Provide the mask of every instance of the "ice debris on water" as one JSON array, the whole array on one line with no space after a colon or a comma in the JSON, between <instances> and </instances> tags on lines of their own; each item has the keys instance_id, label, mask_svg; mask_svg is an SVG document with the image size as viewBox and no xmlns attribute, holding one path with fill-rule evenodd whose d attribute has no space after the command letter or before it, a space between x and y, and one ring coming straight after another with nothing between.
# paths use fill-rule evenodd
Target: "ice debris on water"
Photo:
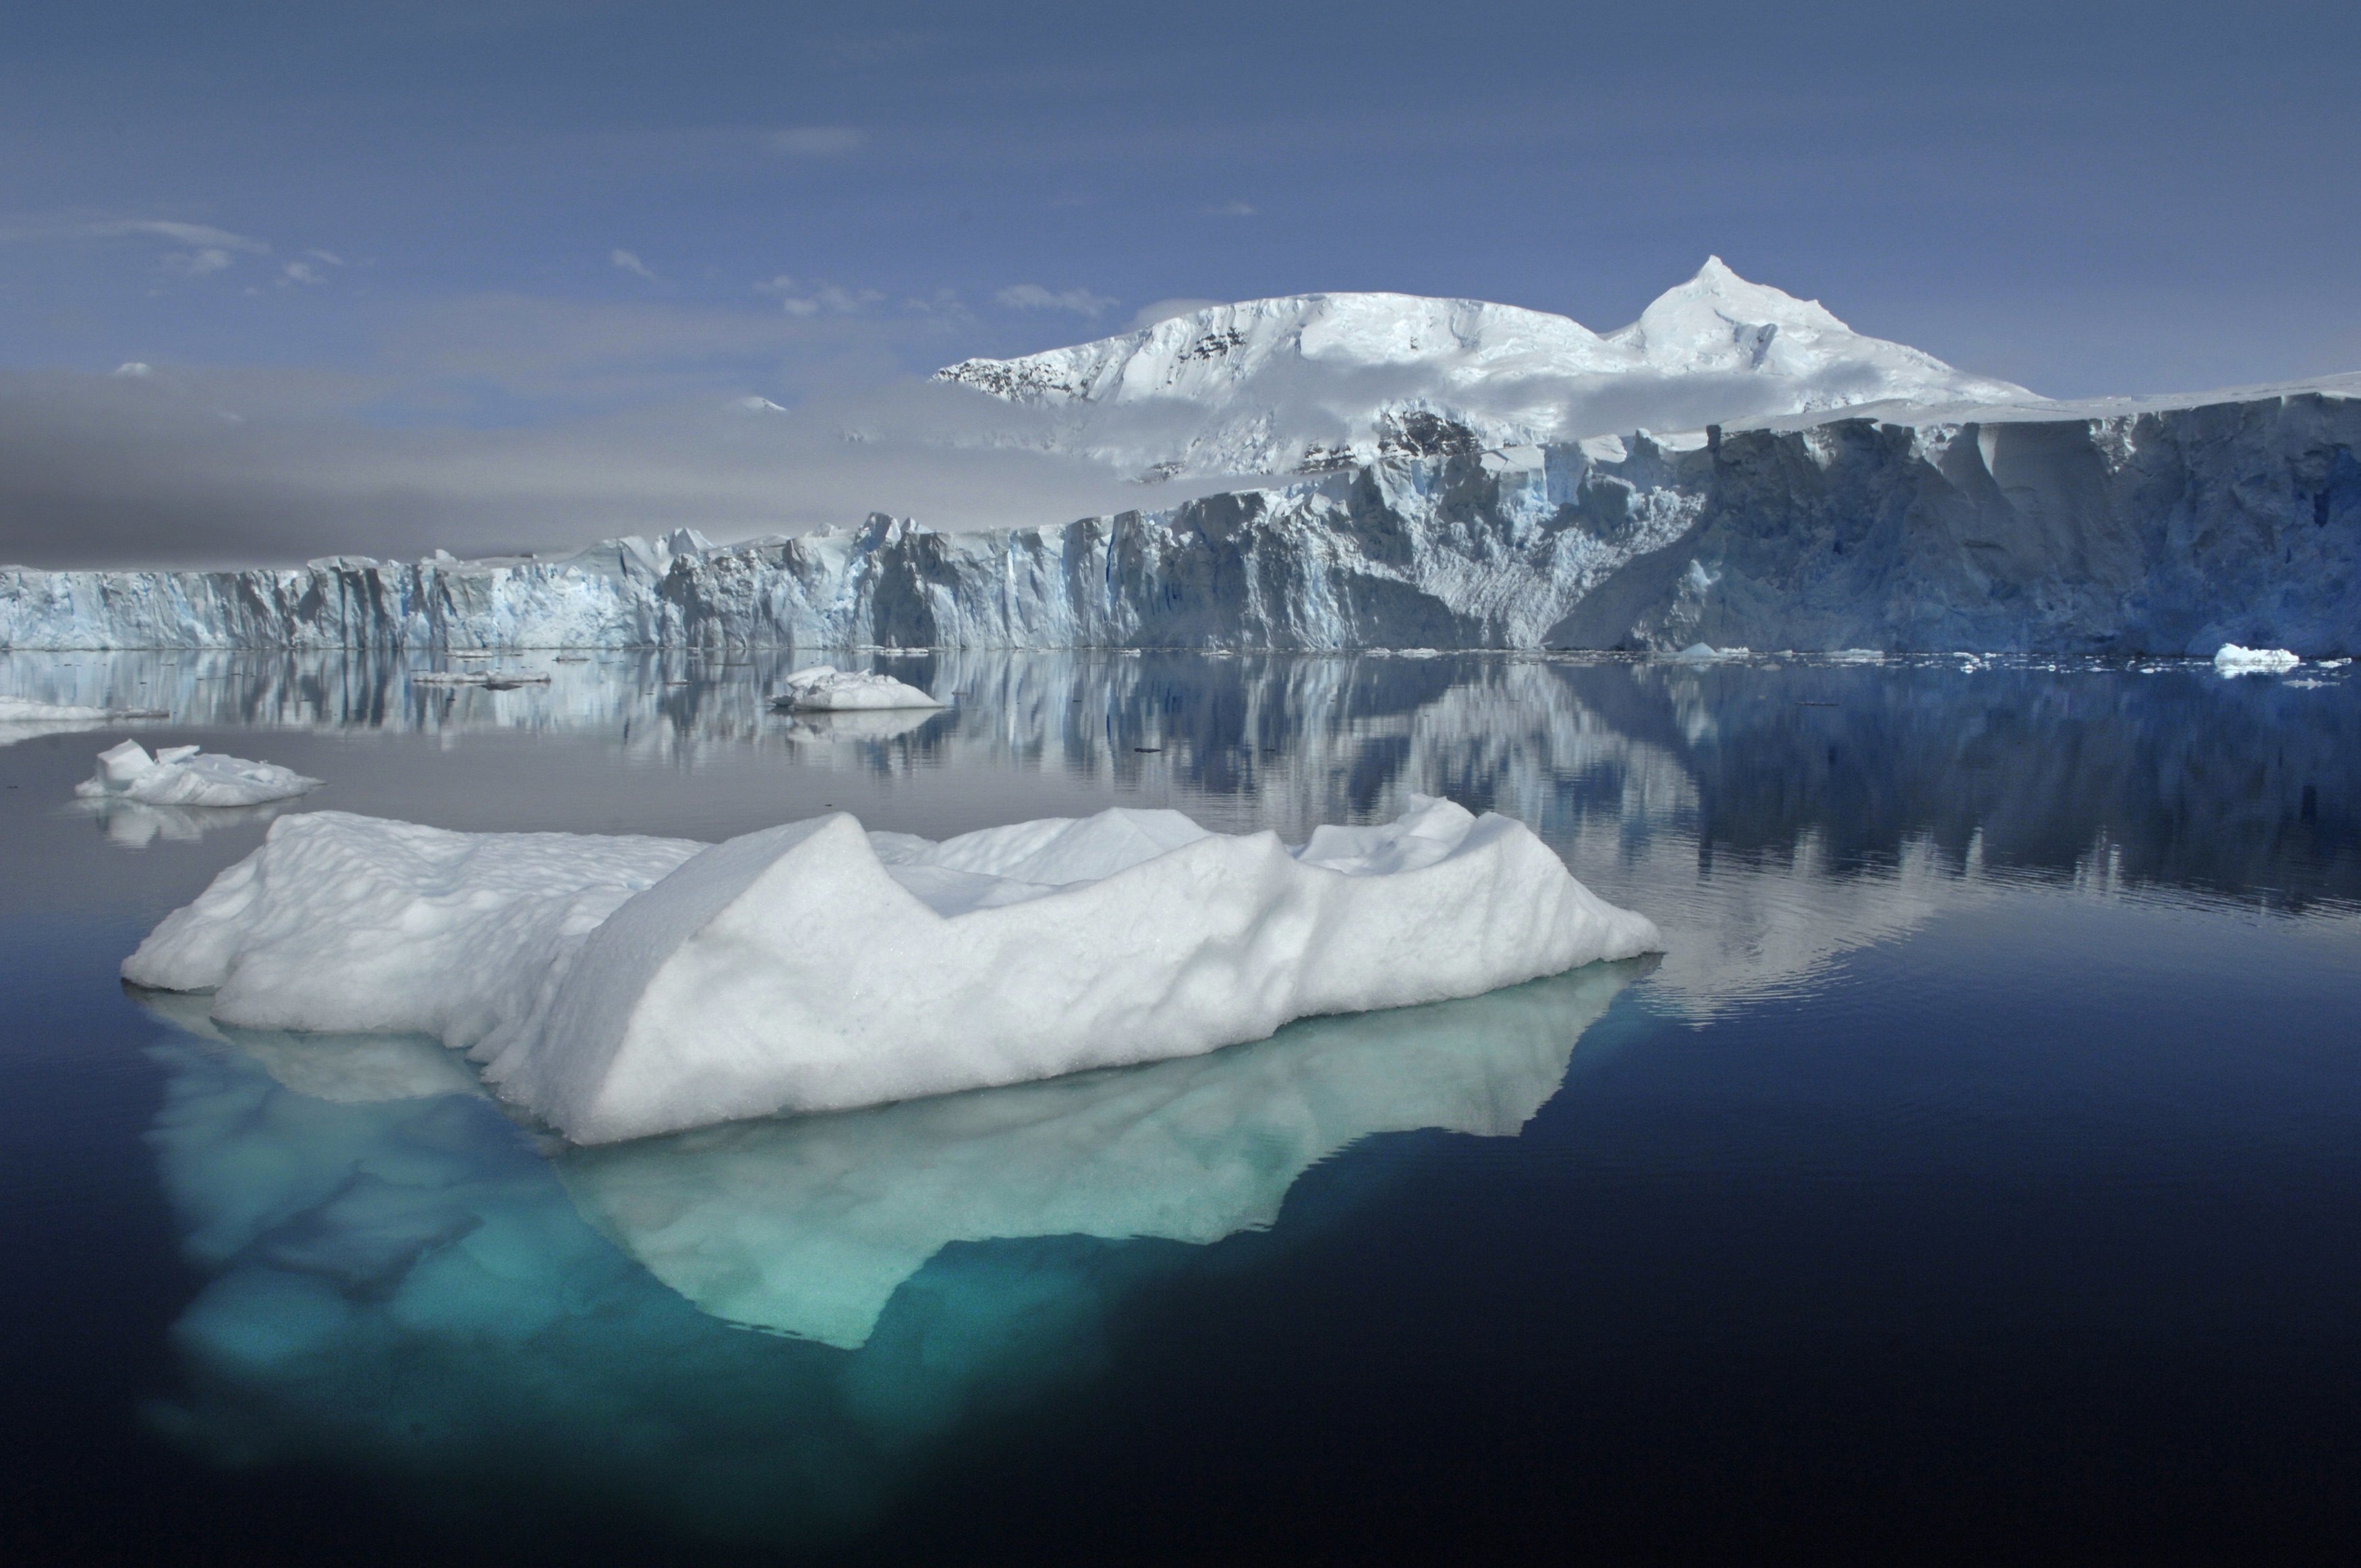
<instances>
[{"instance_id":1,"label":"ice debris on water","mask_svg":"<svg viewBox=\"0 0 2361 1568\"><path fill-rule=\"evenodd\" d=\"M945 705L924 691L895 678L880 674L840 670L825 663L797 671L785 677L785 692L773 705L783 710L809 711L850 711L924 708L939 708Z\"/></svg>"},{"instance_id":2,"label":"ice debris on water","mask_svg":"<svg viewBox=\"0 0 2361 1568\"><path fill-rule=\"evenodd\" d=\"M867 831L841 812L708 846L679 840L563 835L468 835L333 812L277 821L262 847L159 926L122 968L137 985L215 992L209 1014L221 1023L259 1028L427 1033L471 1052L500 1093L580 1144L603 1143L776 1113L846 1109L1200 1053L1267 1036L1293 1018L1438 1002L1663 947L1653 922L1598 899L1521 822L1416 796L1403 817L1379 827L1323 827L1292 850L1272 834L1214 835L1177 811L1126 809L1015 824L940 841Z\"/></svg>"},{"instance_id":3,"label":"ice debris on water","mask_svg":"<svg viewBox=\"0 0 2361 1568\"><path fill-rule=\"evenodd\" d=\"M75 795L86 799L124 800L152 806L240 807L299 796L322 782L274 764L203 752L195 745L161 748L152 755L136 740L127 740L99 754L99 766L93 777L75 786Z\"/></svg>"},{"instance_id":4,"label":"ice debris on water","mask_svg":"<svg viewBox=\"0 0 2361 1568\"><path fill-rule=\"evenodd\" d=\"M2285 649L2249 649L2235 643L2225 643L2215 653L2213 662L2217 671L2227 675L2281 672L2298 667L2302 662L2298 655Z\"/></svg>"}]
</instances>

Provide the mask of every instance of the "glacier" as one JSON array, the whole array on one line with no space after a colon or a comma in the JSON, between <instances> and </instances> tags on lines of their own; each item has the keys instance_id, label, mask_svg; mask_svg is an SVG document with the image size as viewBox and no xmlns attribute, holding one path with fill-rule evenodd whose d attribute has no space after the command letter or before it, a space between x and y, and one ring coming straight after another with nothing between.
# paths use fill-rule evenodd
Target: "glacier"
<instances>
[{"instance_id":1,"label":"glacier","mask_svg":"<svg viewBox=\"0 0 2361 1568\"><path fill-rule=\"evenodd\" d=\"M856 528L716 546L692 532L607 542L567 558L399 563L331 557L302 567L199 572L0 570L0 649L278 648L435 652L538 647L801 648L1506 648L1965 651L2211 656L2225 641L2319 657L2361 647L2361 376L2170 399L1850 408L1730 427L1407 456L1155 509L1008 531L942 532L878 514Z\"/></svg>"},{"instance_id":2,"label":"glacier","mask_svg":"<svg viewBox=\"0 0 2361 1568\"><path fill-rule=\"evenodd\" d=\"M1462 998L1595 962L1662 950L1654 924L1597 897L1521 822L1419 795L1392 824L1322 828L1291 850L1273 833L1215 835L1178 811L1120 809L980 830L941 842L867 831L840 812L706 846L684 840L544 834L467 834L325 811L276 821L262 846L159 926L122 966L125 980L154 990L213 992L212 1018L247 1028L433 1035L476 1056L503 1096L582 1145L612 1142L775 1113L841 1110L1192 1055L1268 1036L1292 1019Z\"/></svg>"}]
</instances>

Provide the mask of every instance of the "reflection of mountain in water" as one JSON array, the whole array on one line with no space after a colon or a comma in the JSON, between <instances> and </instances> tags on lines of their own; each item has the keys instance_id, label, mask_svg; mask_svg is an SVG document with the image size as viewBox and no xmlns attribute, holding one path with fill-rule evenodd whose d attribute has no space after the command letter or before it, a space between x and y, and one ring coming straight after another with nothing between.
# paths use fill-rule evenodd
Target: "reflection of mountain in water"
<instances>
[{"instance_id":1,"label":"reflection of mountain in water","mask_svg":"<svg viewBox=\"0 0 2361 1568\"><path fill-rule=\"evenodd\" d=\"M1633 975L1633 964L1603 965L1475 999L1394 1012L1306 1021L1269 1040L1192 1058L835 1115L746 1123L564 1155L558 1169L589 1217L653 1273L709 1313L851 1347L863 1343L898 1286L950 1243L1012 1236L1159 1237L1200 1245L1275 1222L1288 1190L1310 1166L1377 1132L1430 1127L1488 1136L1513 1135L1559 1086L1576 1039Z\"/></svg>"}]
</instances>

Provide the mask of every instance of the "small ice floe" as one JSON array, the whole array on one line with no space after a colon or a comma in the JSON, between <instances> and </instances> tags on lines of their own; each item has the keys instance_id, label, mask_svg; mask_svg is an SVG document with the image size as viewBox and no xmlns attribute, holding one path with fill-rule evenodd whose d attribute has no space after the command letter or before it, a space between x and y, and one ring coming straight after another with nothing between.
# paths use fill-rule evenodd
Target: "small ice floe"
<instances>
[{"instance_id":1,"label":"small ice floe","mask_svg":"<svg viewBox=\"0 0 2361 1568\"><path fill-rule=\"evenodd\" d=\"M278 765L201 751L195 745L163 748L152 755L136 741L127 740L99 754L99 768L92 778L75 786L77 796L102 801L119 799L154 806L243 807L290 798L317 787L320 782Z\"/></svg>"},{"instance_id":2,"label":"small ice floe","mask_svg":"<svg viewBox=\"0 0 2361 1568\"><path fill-rule=\"evenodd\" d=\"M862 710L939 708L945 705L922 690L883 674L840 671L829 665L818 665L796 672L785 677L786 691L774 700L773 707L780 710L835 712Z\"/></svg>"},{"instance_id":3,"label":"small ice floe","mask_svg":"<svg viewBox=\"0 0 2361 1568\"><path fill-rule=\"evenodd\" d=\"M2250 649L2233 643L2225 643L2215 653L2213 663L2218 673L2226 675L2238 675L2282 672L2295 668L2302 663L2299 656L2284 649Z\"/></svg>"},{"instance_id":4,"label":"small ice floe","mask_svg":"<svg viewBox=\"0 0 2361 1568\"><path fill-rule=\"evenodd\" d=\"M2318 661L2318 667L2324 670L2344 668L2353 663L2349 657L2341 657L2335 659Z\"/></svg>"},{"instance_id":5,"label":"small ice floe","mask_svg":"<svg viewBox=\"0 0 2361 1568\"><path fill-rule=\"evenodd\" d=\"M1673 657L1678 662L1695 663L1708 663L1742 659L1750 655L1751 650L1743 647L1718 649L1700 641L1682 650Z\"/></svg>"},{"instance_id":6,"label":"small ice floe","mask_svg":"<svg viewBox=\"0 0 2361 1568\"><path fill-rule=\"evenodd\" d=\"M0 747L36 738L89 729L128 719L149 719L169 718L164 709L115 709L77 705L62 705L13 696L0 696Z\"/></svg>"},{"instance_id":7,"label":"small ice floe","mask_svg":"<svg viewBox=\"0 0 2361 1568\"><path fill-rule=\"evenodd\" d=\"M707 846L668 839L458 833L336 813L302 813L275 822L263 846L159 925L122 968L126 981L162 990L214 990L210 1016L246 1028L429 1033L474 1055L501 1095L580 1144L605 1143L777 1113L846 1109L1204 1053L1268 1036L1290 1020L1459 998L1664 945L1652 921L1598 898L1521 822L1416 795L1402 817L1380 827L1323 827L1294 849L1271 833L1215 835L1176 811L1125 809L988 828L941 842L866 830L841 812Z\"/></svg>"},{"instance_id":8,"label":"small ice floe","mask_svg":"<svg viewBox=\"0 0 2361 1568\"><path fill-rule=\"evenodd\" d=\"M1863 648L1847 648L1829 652L1825 656L1829 663L1847 664L1867 664L1883 663L1884 655L1881 650Z\"/></svg>"}]
</instances>

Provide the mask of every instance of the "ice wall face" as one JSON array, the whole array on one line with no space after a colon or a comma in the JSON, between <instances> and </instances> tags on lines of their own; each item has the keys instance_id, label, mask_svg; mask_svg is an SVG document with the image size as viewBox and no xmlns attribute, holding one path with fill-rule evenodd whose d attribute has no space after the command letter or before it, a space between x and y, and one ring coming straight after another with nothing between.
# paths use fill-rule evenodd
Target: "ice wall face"
<instances>
[{"instance_id":1,"label":"ice wall face","mask_svg":"<svg viewBox=\"0 0 2361 1568\"><path fill-rule=\"evenodd\" d=\"M892 646L1324 649L1364 647L1684 647L1697 641L1765 649L2010 650L2209 654L2226 641L2320 655L2361 642L2361 378L2303 389L2186 405L2058 413L2042 405L1930 416L1870 415L1663 440L1643 436L1379 462L1281 488L1227 492L1176 507L1028 529L950 534L877 515L858 530L708 548L692 539L609 542L566 560L395 564L335 559L295 569L213 573L0 573L0 648L256 647L401 649L561 646L730 648Z\"/></svg>"}]
</instances>

